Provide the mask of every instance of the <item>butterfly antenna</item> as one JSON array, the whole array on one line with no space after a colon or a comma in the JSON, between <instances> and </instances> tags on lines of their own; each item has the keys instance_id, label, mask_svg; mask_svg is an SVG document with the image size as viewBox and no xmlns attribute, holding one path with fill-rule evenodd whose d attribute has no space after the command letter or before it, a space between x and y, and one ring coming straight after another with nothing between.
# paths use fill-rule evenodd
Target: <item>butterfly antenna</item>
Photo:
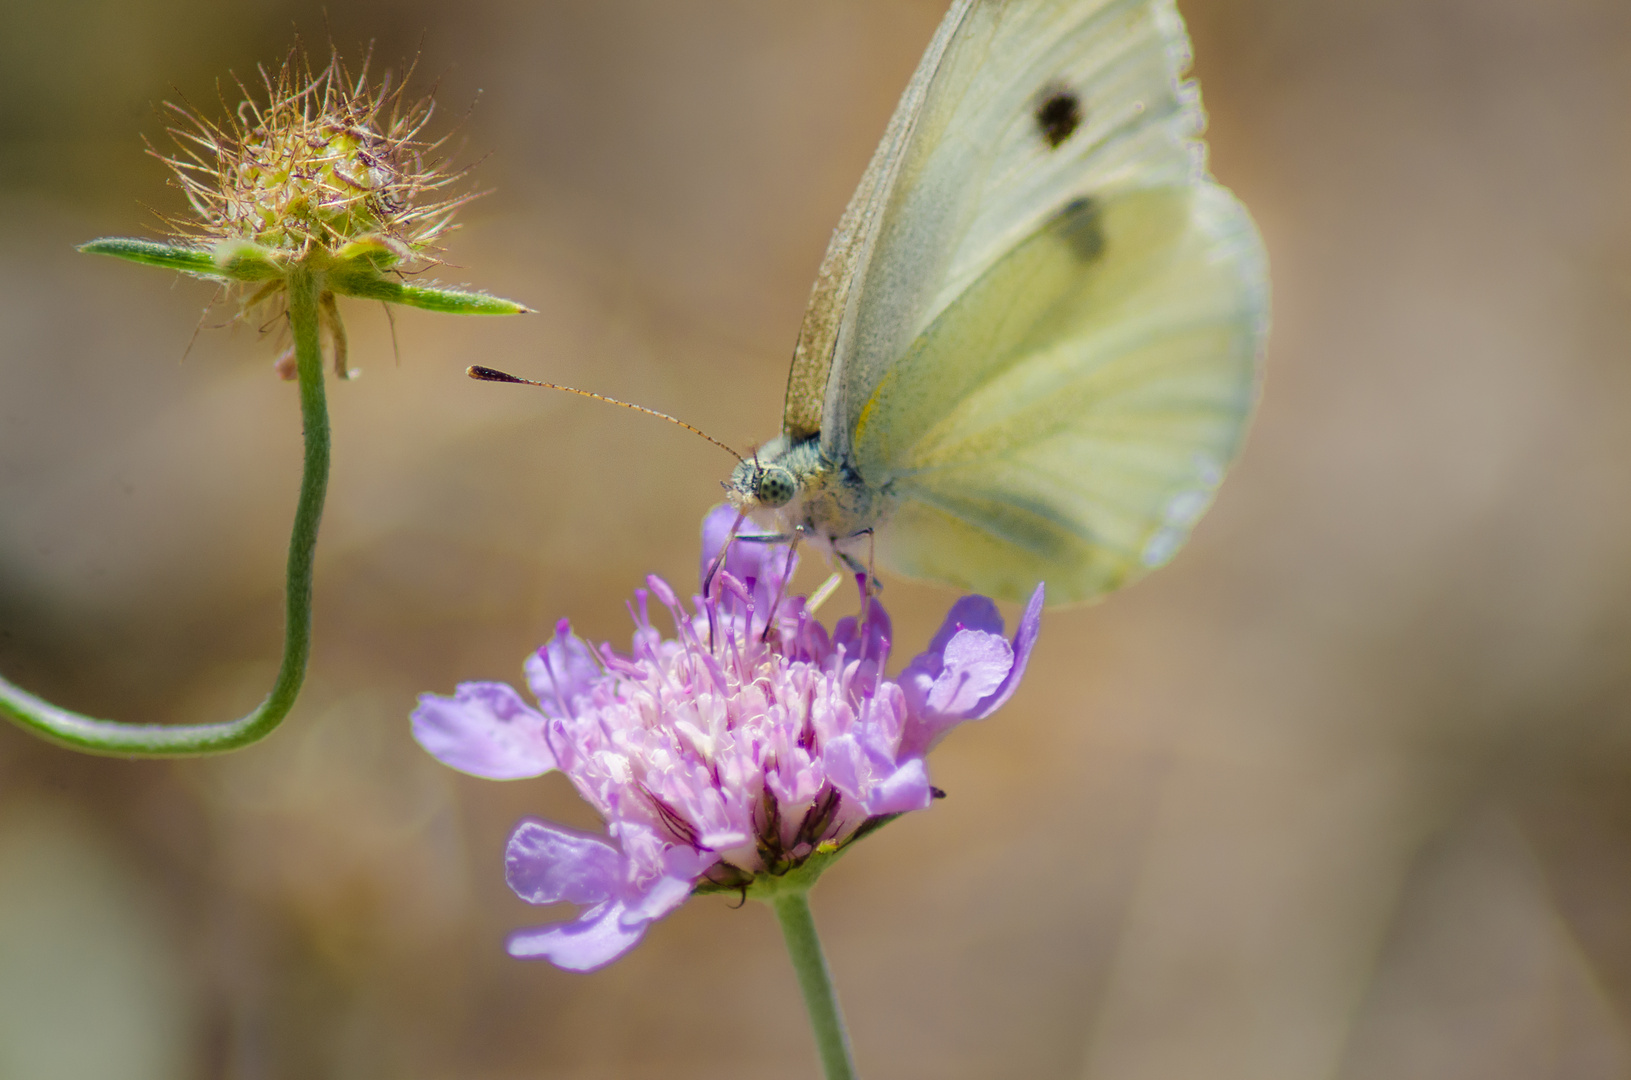
<instances>
[{"instance_id":1,"label":"butterfly antenna","mask_svg":"<svg viewBox=\"0 0 1631 1080\"><path fill-rule=\"evenodd\" d=\"M522 384L561 391L615 405L646 414L667 421L685 429L728 452L740 463L744 460L735 450L696 427L673 416L642 406L592 392L552 383L523 378L497 370L473 364L467 370L468 376L479 381Z\"/></svg>"}]
</instances>

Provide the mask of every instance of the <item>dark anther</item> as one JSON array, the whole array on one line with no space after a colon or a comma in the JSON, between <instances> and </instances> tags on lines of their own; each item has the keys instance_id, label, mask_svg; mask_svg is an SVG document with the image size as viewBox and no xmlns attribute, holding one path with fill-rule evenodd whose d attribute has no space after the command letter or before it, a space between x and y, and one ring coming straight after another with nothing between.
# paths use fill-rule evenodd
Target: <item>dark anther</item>
<instances>
[{"instance_id":1,"label":"dark anther","mask_svg":"<svg viewBox=\"0 0 1631 1080\"><path fill-rule=\"evenodd\" d=\"M837 813L841 799L840 793L835 789L830 789L828 793L810 807L801 822L795 844L799 842L808 843L813 846L819 843Z\"/></svg>"},{"instance_id":2,"label":"dark anther","mask_svg":"<svg viewBox=\"0 0 1631 1080\"><path fill-rule=\"evenodd\" d=\"M761 804L761 815L763 820L760 826L757 844L761 857L768 867L782 862L786 853L781 840L781 815L779 803L768 788L762 793ZM768 761L766 767L767 773L774 765Z\"/></svg>"},{"instance_id":3,"label":"dark anther","mask_svg":"<svg viewBox=\"0 0 1631 1080\"><path fill-rule=\"evenodd\" d=\"M649 790L642 785L643 791L672 835L678 840L693 847L697 847L697 835L694 829L680 814Z\"/></svg>"}]
</instances>

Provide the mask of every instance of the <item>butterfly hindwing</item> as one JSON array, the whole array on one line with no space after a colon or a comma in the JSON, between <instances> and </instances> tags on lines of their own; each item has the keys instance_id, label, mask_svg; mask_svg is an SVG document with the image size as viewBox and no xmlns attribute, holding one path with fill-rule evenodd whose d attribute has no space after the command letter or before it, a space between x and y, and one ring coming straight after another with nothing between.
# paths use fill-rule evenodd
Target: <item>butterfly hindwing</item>
<instances>
[{"instance_id":1,"label":"butterfly hindwing","mask_svg":"<svg viewBox=\"0 0 1631 1080\"><path fill-rule=\"evenodd\" d=\"M1008 253L959 296L890 368L863 407L854 435L853 460L866 482L887 491L897 505L879 539L879 559L889 569L1016 600L1044 579L1054 604L1091 599L1167 561L1205 507L1238 445L1254 401L1266 286L1261 250L1245 212L1225 190L1211 184L1186 184L1077 201Z\"/></svg>"}]
</instances>

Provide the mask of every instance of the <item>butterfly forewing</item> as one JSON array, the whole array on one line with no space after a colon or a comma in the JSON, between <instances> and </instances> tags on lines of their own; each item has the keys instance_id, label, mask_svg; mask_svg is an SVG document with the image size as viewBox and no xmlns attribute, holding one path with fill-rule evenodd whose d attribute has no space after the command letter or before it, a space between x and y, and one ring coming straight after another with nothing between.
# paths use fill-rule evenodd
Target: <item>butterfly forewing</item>
<instances>
[{"instance_id":1,"label":"butterfly forewing","mask_svg":"<svg viewBox=\"0 0 1631 1080\"><path fill-rule=\"evenodd\" d=\"M858 270L872 250L880 216L896 178L927 93L948 46L975 5L974 0L957 0L944 18L894 112L885 133L832 236L817 275L796 344L785 398L783 433L798 440L819 434L834 353Z\"/></svg>"},{"instance_id":2,"label":"butterfly forewing","mask_svg":"<svg viewBox=\"0 0 1631 1080\"><path fill-rule=\"evenodd\" d=\"M841 326L822 419L823 447L841 458L857 415L881 377L930 321L1001 255L1080 195L1107 196L1127 187L1183 183L1198 175L1198 153L1192 149L1199 108L1178 78L1187 53L1182 27L1171 4L1137 0L1047 0L1029 3L984 0L970 5L938 59L906 138L892 182L872 198L882 206L871 216L875 235L858 267Z\"/></svg>"},{"instance_id":3,"label":"butterfly forewing","mask_svg":"<svg viewBox=\"0 0 1631 1080\"><path fill-rule=\"evenodd\" d=\"M1188 61L1187 40L1171 5L1141 2L1012 4L1003 7L1004 22L990 49L992 64L1024 73L1002 95L974 91L964 113L984 103L979 140L992 158L972 214L956 241L945 278L921 315L925 325L994 262L1075 198L1086 195L1105 200L1126 189L1181 184L1201 178L1200 144L1194 141L1202 122L1197 97L1179 78Z\"/></svg>"}]
</instances>

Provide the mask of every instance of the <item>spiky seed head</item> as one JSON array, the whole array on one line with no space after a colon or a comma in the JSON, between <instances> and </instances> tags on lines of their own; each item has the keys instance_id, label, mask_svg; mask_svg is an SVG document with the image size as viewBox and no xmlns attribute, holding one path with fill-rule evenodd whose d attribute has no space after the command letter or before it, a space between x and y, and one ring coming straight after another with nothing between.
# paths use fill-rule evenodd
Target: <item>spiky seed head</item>
<instances>
[{"instance_id":1,"label":"spiky seed head","mask_svg":"<svg viewBox=\"0 0 1631 1080\"><path fill-rule=\"evenodd\" d=\"M275 264L303 258L320 264L363 257L379 271L415 257L428 258L455 210L474 194L443 195L465 170L449 170L437 155L442 143L420 137L435 107L432 98L407 99L405 79L393 88L389 78L371 87L366 68L352 76L336 54L318 71L297 47L275 72L260 68L261 94L238 83L244 100L218 125L187 105L166 103L177 124L169 129L179 152L160 156L170 167L196 216L167 219L181 237L231 249L225 257L253 263L256 255Z\"/></svg>"},{"instance_id":2,"label":"spiky seed head","mask_svg":"<svg viewBox=\"0 0 1631 1080\"><path fill-rule=\"evenodd\" d=\"M275 73L261 67L258 94L237 81L241 99L219 124L186 104L165 103L175 124L168 129L178 150L170 156L149 150L170 166L194 213L187 217L164 217L174 234L165 242L105 236L79 249L249 288L240 313L271 307L270 325L288 305L288 279L297 267L311 274L320 291L319 329L327 332L337 373L346 378L346 338L334 297L344 295L454 314L517 314L532 310L513 301L466 289L399 280L403 262L435 263L438 237L450 229L454 211L479 193L447 194L468 170L448 168L438 155L445 137L432 141L421 137L434 109L432 96L410 100L403 93L412 69L394 87L389 76L370 86L367 59L354 77L335 54L317 71L297 44ZM287 375L295 369L287 356L278 366Z\"/></svg>"}]
</instances>

